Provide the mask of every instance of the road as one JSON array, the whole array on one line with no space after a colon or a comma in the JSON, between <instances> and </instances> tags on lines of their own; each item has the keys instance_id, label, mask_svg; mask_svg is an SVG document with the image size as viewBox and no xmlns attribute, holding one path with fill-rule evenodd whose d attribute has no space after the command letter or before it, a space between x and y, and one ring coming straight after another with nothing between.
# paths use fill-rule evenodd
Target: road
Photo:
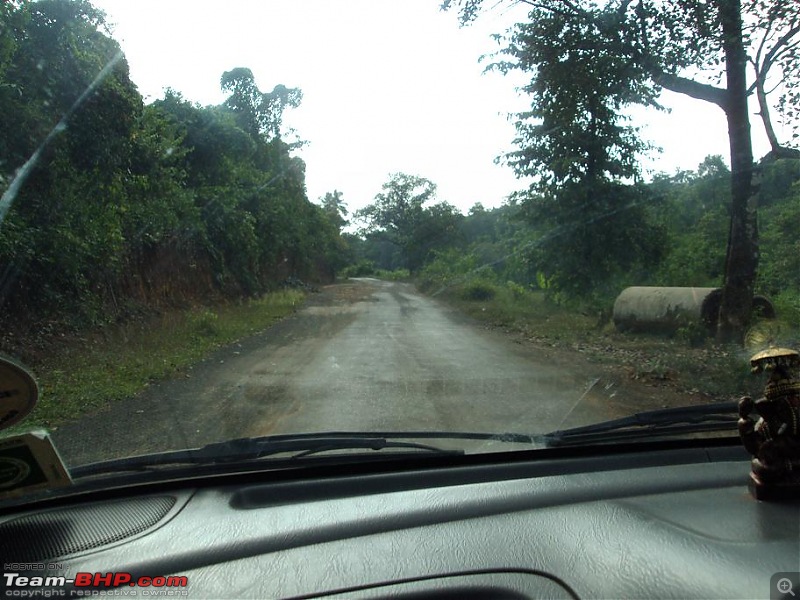
<instances>
[{"instance_id":1,"label":"road","mask_svg":"<svg viewBox=\"0 0 800 600\"><path fill-rule=\"evenodd\" d=\"M261 334L221 350L177 378L150 387L147 392L56 430L53 438L69 464L166 449L194 447L211 442L254 435L316 431L361 431L442 430L538 433L607 417L598 412L597 402L585 402L586 392L599 380L599 374L549 359L542 350L480 325L434 299L418 294L411 284L362 279L326 288L321 294L313 294L305 308Z\"/></svg>"}]
</instances>

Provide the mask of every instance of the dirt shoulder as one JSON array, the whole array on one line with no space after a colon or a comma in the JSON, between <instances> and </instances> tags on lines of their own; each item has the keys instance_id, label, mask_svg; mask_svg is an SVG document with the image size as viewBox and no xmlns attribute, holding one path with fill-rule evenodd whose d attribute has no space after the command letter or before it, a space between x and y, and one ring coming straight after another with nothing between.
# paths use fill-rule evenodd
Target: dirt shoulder
<instances>
[{"instance_id":1,"label":"dirt shoulder","mask_svg":"<svg viewBox=\"0 0 800 600\"><path fill-rule=\"evenodd\" d=\"M304 340L324 340L349 323L349 317L344 308L368 295L368 289L361 284L345 283L326 286L316 293L309 294L300 310L256 334L237 340L214 351L204 359L176 371L163 380L153 382L142 392L107 404L72 421L54 428L53 437L57 447L68 464L78 464L169 449L197 447L209 443L243 436L254 417L263 418L263 406L280 408L280 389L271 389L270 403L265 403L263 395L254 394L231 374L250 370L255 362L262 361L282 347L295 345Z\"/></svg>"},{"instance_id":2,"label":"dirt shoulder","mask_svg":"<svg viewBox=\"0 0 800 600\"><path fill-rule=\"evenodd\" d=\"M436 298L484 327L506 335L517 343L534 349L550 362L567 372L582 370L601 373L582 401L604 407L612 416L625 416L636 412L696 404L734 400L746 394L759 394L764 382L750 376L748 352L741 348L708 344L696 349L681 339L650 335L623 334L615 331L612 324L601 326L582 315L551 308L547 315L492 306L492 301L476 302L465 301L452 294L443 294Z\"/></svg>"}]
</instances>

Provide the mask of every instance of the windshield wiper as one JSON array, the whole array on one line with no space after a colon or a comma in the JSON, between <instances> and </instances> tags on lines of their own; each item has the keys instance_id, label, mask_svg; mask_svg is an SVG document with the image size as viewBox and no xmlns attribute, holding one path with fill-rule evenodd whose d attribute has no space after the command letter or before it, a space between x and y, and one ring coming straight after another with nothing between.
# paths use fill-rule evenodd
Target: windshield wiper
<instances>
[{"instance_id":1,"label":"windshield wiper","mask_svg":"<svg viewBox=\"0 0 800 600\"><path fill-rule=\"evenodd\" d=\"M654 437L718 431L729 431L735 434L738 417L738 406L735 402L729 402L662 409L638 413L625 417L590 425L551 432L542 436L542 441L549 447L578 445L597 442L604 443Z\"/></svg>"},{"instance_id":2,"label":"windshield wiper","mask_svg":"<svg viewBox=\"0 0 800 600\"><path fill-rule=\"evenodd\" d=\"M497 441L535 446L553 447L622 441L660 436L719 431L735 432L738 415L737 402L728 402L642 412L619 419L544 434L441 432L422 431L410 432L373 432L367 435L350 432L329 432L317 434L286 434L238 439L208 444L199 448L154 453L87 464L69 469L73 478L78 478L115 472L144 470L156 467L188 465L216 465L246 462L281 454L289 454L288 460L293 460L319 453L341 450L366 450L403 449L436 455L464 455L464 449L445 449L432 445L390 438L446 438ZM387 454L384 458L407 457L408 452Z\"/></svg>"},{"instance_id":3,"label":"windshield wiper","mask_svg":"<svg viewBox=\"0 0 800 600\"><path fill-rule=\"evenodd\" d=\"M199 448L155 453L93 463L71 468L70 473L73 478L77 478L114 472L138 470L171 465L210 465L246 462L278 454L291 454L290 459L297 459L317 453L341 450L361 449L377 451L387 449L406 449L441 455L462 455L464 450L449 450L421 443L391 440L372 434L368 436L342 436L321 434L316 436L300 435L296 437L288 436L266 436L251 438L240 438L222 442L208 444Z\"/></svg>"}]
</instances>

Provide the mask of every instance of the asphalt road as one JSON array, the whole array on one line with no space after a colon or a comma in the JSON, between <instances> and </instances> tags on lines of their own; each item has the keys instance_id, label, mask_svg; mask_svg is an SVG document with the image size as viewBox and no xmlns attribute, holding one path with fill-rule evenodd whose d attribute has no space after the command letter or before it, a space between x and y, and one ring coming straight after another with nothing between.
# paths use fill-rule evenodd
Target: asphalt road
<instances>
[{"instance_id":1,"label":"asphalt road","mask_svg":"<svg viewBox=\"0 0 800 600\"><path fill-rule=\"evenodd\" d=\"M321 294L313 294L305 308L259 335L223 349L175 379L150 387L147 392L56 430L53 438L69 465L151 451L199 446L211 442L254 435L316 431L387 431L426 430L539 433L606 417L585 396L598 382L598 374L553 362L536 347L517 343L504 333L490 330L429 297L422 296L409 284L364 279L326 288Z\"/></svg>"},{"instance_id":2,"label":"asphalt road","mask_svg":"<svg viewBox=\"0 0 800 600\"><path fill-rule=\"evenodd\" d=\"M325 341L308 340L315 348L298 356L293 347L249 376L249 384L272 387L284 384L287 410L275 419L260 423L256 433L295 432L318 430L416 430L511 431L526 432L558 424L588 383L570 376L531 355L503 336L482 330L414 291L411 285L367 280L374 291L367 300L350 305L354 320Z\"/></svg>"}]
</instances>

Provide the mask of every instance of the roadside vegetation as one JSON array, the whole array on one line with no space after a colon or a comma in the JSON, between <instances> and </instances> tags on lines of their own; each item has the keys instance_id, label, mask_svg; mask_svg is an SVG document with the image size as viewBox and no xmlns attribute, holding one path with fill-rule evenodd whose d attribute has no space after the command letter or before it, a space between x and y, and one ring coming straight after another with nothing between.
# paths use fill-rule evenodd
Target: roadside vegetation
<instances>
[{"instance_id":1,"label":"roadside vegetation","mask_svg":"<svg viewBox=\"0 0 800 600\"><path fill-rule=\"evenodd\" d=\"M282 290L253 299L185 310L172 310L159 315L133 321L125 325L93 330L61 340L59 351L53 352L37 364L36 374L40 390L40 402L21 428L28 429L32 426L44 426L52 429L64 422L76 419L81 415L101 408L112 402L133 396L155 381L174 376L189 376L193 364L207 357L218 348L236 343L240 339L258 333L294 311L303 302L304 293L294 290Z\"/></svg>"},{"instance_id":2,"label":"roadside vegetation","mask_svg":"<svg viewBox=\"0 0 800 600\"><path fill-rule=\"evenodd\" d=\"M0 3L0 229L0 349L30 362L48 350L53 339L138 320L154 311L216 304L257 297L289 280L330 281L347 260L346 244L340 233L343 205L335 192L315 203L306 198L304 162L291 153L304 142L283 128L283 114L301 104L303 91L278 84L266 91L259 88L250 69L238 66L217 75L227 100L216 106L202 106L169 89L162 98L146 105L129 74L128 64L117 42L109 36L103 13L86 0L22 0Z\"/></svg>"},{"instance_id":3,"label":"roadside vegetation","mask_svg":"<svg viewBox=\"0 0 800 600\"><path fill-rule=\"evenodd\" d=\"M748 354L771 343L796 346L800 337L800 160L797 104L800 87L799 27L800 4L789 0L762 0L664 3L543 0L532 5L528 19L498 37L500 51L487 59L489 70L525 73L531 109L514 117L517 130L516 149L500 159L531 183L499 208L487 210L479 203L463 216L434 201L434 183L409 176L393 176L374 204L355 214L364 221L360 239L352 245L357 259L366 259L379 269L408 268L424 291L448 300L476 317L519 331L538 343L574 348L599 360L611 360L630 370L631 378L650 377L657 382L677 380L717 396L739 395L750 385L746 376ZM665 89L716 105L724 114L729 127L730 157L709 156L693 171L655 174L646 181L638 157L654 150L626 115L628 106L658 108L659 94ZM717 287L723 292L715 331L688 322L666 337L621 335L612 328L612 306L619 292L631 285ZM457 14L463 26L498 6L478 0L447 0L442 7ZM759 103L758 116L770 142L770 152L761 158L753 157L748 97ZM770 323L753 321L750 304L754 294L764 294L773 302L779 319ZM781 120L780 140L772 118ZM781 85L765 86L772 77Z\"/></svg>"},{"instance_id":4,"label":"roadside vegetation","mask_svg":"<svg viewBox=\"0 0 800 600\"><path fill-rule=\"evenodd\" d=\"M240 66L217 75L227 99L219 106L202 106L169 89L162 99L146 104L129 75L129 68L117 42L109 36L103 13L84 0L20 0L0 4L0 233L0 353L15 357L33 370L41 387L41 402L26 424L54 425L140 391L151 382L172 375L225 344L261 330L296 308L303 293L282 288L288 284L332 281L336 271L347 262L346 243L340 234L344 208L337 191L311 203L305 193L305 164L291 153L304 142L282 130L283 114L302 102L302 91L279 85L262 92L249 69Z\"/></svg>"},{"instance_id":5,"label":"roadside vegetation","mask_svg":"<svg viewBox=\"0 0 800 600\"><path fill-rule=\"evenodd\" d=\"M764 381L749 374L749 352L737 346L715 344L710 337L699 344L684 330L671 335L641 334L632 335L618 332L613 325L591 312L572 309L553 303L542 290L527 290L512 282L495 283L482 279L439 288L436 297L475 319L506 332L520 342L533 344L549 352L554 351L599 364L609 371L611 378L652 387L669 388L690 403L692 398L707 402L737 399L745 394L758 395L763 389Z\"/></svg>"},{"instance_id":6,"label":"roadside vegetation","mask_svg":"<svg viewBox=\"0 0 800 600\"><path fill-rule=\"evenodd\" d=\"M401 209L394 213L398 224L370 229L369 221L362 237L350 243L359 259L342 272L348 276L372 276L390 280L410 274L419 289L485 322L503 328L531 343L572 351L614 369L620 377L716 399L728 399L759 392L764 382L749 375L749 356L771 342L796 347L800 342L800 248L796 229L800 219L800 159L783 159L765 163L760 191L760 240L761 264L755 290L773 301L778 319L749 323L745 345L719 343L713 333L698 323L687 323L666 335L617 333L612 320L614 299L624 288L634 285L720 287L724 279L730 172L721 156L709 156L695 170L657 176L637 192L649 200L641 204L641 227L658 245L647 252L615 239L614 228L627 226L627 220L606 219L599 229L607 229L600 238L593 236L588 217L575 213L575 222L559 229L539 219L530 199L516 198L503 207L488 210L478 203L465 215L456 215L440 236L416 237L412 230L404 238L425 241L413 249L421 262L407 261L402 245L391 243L404 222L425 222L422 204L415 219L403 219ZM577 234L572 229L584 231L586 245L567 242ZM616 253L630 253L625 269L618 266ZM590 243L596 239L608 240L604 246ZM400 203L404 209L412 203L407 200Z\"/></svg>"},{"instance_id":7,"label":"roadside vegetation","mask_svg":"<svg viewBox=\"0 0 800 600\"><path fill-rule=\"evenodd\" d=\"M339 274L343 278L372 277L389 281L411 281L411 274L408 269L398 268L393 270L383 269L376 267L374 262L366 259L362 259L356 263L345 267Z\"/></svg>"}]
</instances>

